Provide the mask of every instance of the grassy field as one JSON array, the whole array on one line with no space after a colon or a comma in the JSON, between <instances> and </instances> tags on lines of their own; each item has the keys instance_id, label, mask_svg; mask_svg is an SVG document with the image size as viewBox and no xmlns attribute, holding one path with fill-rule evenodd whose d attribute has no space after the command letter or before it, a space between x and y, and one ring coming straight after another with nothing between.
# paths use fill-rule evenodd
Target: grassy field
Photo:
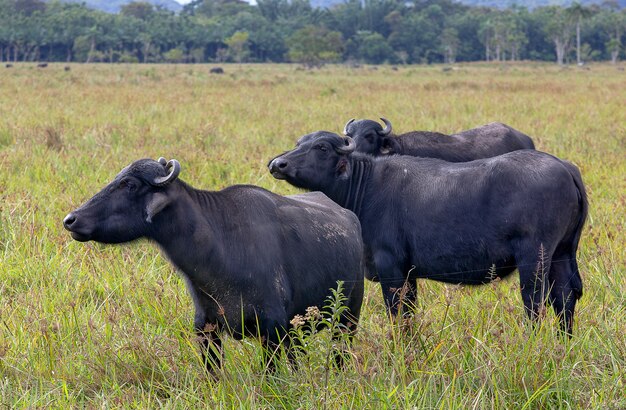
<instances>
[{"instance_id":1,"label":"grassy field","mask_svg":"<svg viewBox=\"0 0 626 410\"><path fill-rule=\"evenodd\" d=\"M46 70L19 64L10 69L0 68L0 334L0 408L132 407L137 408L242 408L469 409L626 408L626 73L608 65L592 65L586 70L530 63L522 65L462 65L445 73L441 66L360 68L330 67L308 72L291 65L225 65L226 75L209 75L209 66L157 65L72 65L70 72L53 63ZM225 365L219 383L204 376L192 328L193 307L182 280L153 245L145 241L124 246L75 243L61 225L65 215L111 180L125 165L139 158L176 158L183 164L180 178L199 188L215 190L237 183L256 184L282 194L294 193L296 189L272 178L265 167L269 158L292 147L299 136L320 129L340 132L348 118L390 118L398 132L420 129L455 132L494 121L504 122L532 136L538 148L578 164L589 192L590 214L578 254L585 290L577 308L575 335L570 341L561 339L552 310L535 332L524 319L517 274L503 281L480 287L447 286L431 281L420 281L417 314L400 328L386 320L378 284L367 283L361 326L345 369L327 371L325 358L330 342L324 333L310 341L308 356L300 358L298 370L282 364L273 376L263 375L260 346L255 340L227 341Z\"/></svg>"}]
</instances>

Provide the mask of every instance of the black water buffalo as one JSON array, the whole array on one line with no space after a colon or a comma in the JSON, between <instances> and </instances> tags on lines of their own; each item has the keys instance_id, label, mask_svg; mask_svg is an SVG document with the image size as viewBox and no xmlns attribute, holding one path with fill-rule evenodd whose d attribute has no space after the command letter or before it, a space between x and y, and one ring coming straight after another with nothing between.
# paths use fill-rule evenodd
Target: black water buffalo
<instances>
[{"instance_id":1,"label":"black water buffalo","mask_svg":"<svg viewBox=\"0 0 626 410\"><path fill-rule=\"evenodd\" d=\"M522 149L534 149L534 143L530 137L504 124L496 122L485 125L456 134L448 135L436 132L422 131L414 131L398 135L392 134L392 125L386 118L380 118L385 124L385 129L377 121L367 120L351 120L345 125L343 134L353 138L356 144L356 151L378 156L395 154L434 158L438 158L451 162L465 162L483 158L487 158Z\"/></svg>"},{"instance_id":2,"label":"black water buffalo","mask_svg":"<svg viewBox=\"0 0 626 410\"><path fill-rule=\"evenodd\" d=\"M108 243L124 243L144 237L157 243L175 266L183 273L195 305L195 329L201 339L207 369L213 372L222 362L220 332L227 331L237 339L247 336L260 336L266 354L275 350L288 332L294 315L306 313L307 307L316 306L321 308L339 280L344 282L343 290L349 312L341 319L351 334L356 330L363 294L363 247L359 221L353 213L340 207L320 192L283 197L256 186L234 186L215 192L196 190L179 179L180 164L175 159L167 162L162 158L157 161L146 159L137 161L122 170L111 183L84 204L66 216L63 222L75 240ZM273 355L266 355L266 363L269 369L274 367Z\"/></svg>"},{"instance_id":3,"label":"black water buffalo","mask_svg":"<svg viewBox=\"0 0 626 410\"><path fill-rule=\"evenodd\" d=\"M582 294L582 282L577 268L576 253L588 206L580 173L572 164L536 150L520 150L492 158L463 163L454 163L436 159L395 155L379 157L354 152L354 140L323 131L302 136L295 149L273 159L268 166L272 175L301 188L322 191L339 204L355 212L361 223L368 262L378 275L385 301L392 314L397 314L399 298L395 291L403 288L409 303L415 300L416 278L427 278L455 284L481 284L519 269L522 299L529 315L534 320L547 300L561 317L562 328L571 335L575 303Z\"/></svg>"}]
</instances>

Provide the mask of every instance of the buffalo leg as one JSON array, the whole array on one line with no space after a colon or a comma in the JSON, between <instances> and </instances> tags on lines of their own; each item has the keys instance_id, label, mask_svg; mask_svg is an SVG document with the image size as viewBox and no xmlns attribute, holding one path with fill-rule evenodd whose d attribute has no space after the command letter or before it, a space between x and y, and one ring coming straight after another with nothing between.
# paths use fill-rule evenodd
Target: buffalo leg
<instances>
[{"instance_id":1,"label":"buffalo leg","mask_svg":"<svg viewBox=\"0 0 626 410\"><path fill-rule=\"evenodd\" d=\"M383 297L388 311L392 316L396 317L401 305L405 280L401 270L397 267L394 259L389 253L380 251L374 254L374 260L380 281Z\"/></svg>"},{"instance_id":2,"label":"buffalo leg","mask_svg":"<svg viewBox=\"0 0 626 410\"><path fill-rule=\"evenodd\" d=\"M261 333L262 337L261 339L263 351L263 363L267 372L272 373L276 370L276 364L277 356L279 356L281 343L286 339L286 332L284 329L283 324L273 320L265 320L262 324ZM289 340L284 342L288 344Z\"/></svg>"},{"instance_id":3,"label":"buffalo leg","mask_svg":"<svg viewBox=\"0 0 626 410\"><path fill-rule=\"evenodd\" d=\"M539 246L533 249L540 250L528 252L521 257L516 258L520 275L520 285L521 293L526 312L534 325L544 312L549 293L549 274L551 260L543 246Z\"/></svg>"},{"instance_id":4,"label":"buffalo leg","mask_svg":"<svg viewBox=\"0 0 626 410\"><path fill-rule=\"evenodd\" d=\"M207 322L203 315L197 315L194 325L200 344L202 358L208 373L215 377L217 370L221 368L223 353L221 340L218 333L218 326Z\"/></svg>"},{"instance_id":5,"label":"buffalo leg","mask_svg":"<svg viewBox=\"0 0 626 410\"><path fill-rule=\"evenodd\" d=\"M416 279L407 278L405 282L403 291L402 295L405 305L412 310L415 309L417 298L417 283ZM410 312L405 312L406 314Z\"/></svg>"},{"instance_id":6,"label":"buffalo leg","mask_svg":"<svg viewBox=\"0 0 626 410\"><path fill-rule=\"evenodd\" d=\"M335 365L339 368L343 368L345 358L348 354L347 349L351 346L357 330L358 322L358 318L348 313L343 315L340 322L342 326L333 330L332 340L337 341L342 341L345 336L346 348L342 347L337 349L334 354Z\"/></svg>"},{"instance_id":7,"label":"buffalo leg","mask_svg":"<svg viewBox=\"0 0 626 410\"><path fill-rule=\"evenodd\" d=\"M568 336L572 337L574 311L577 300L582 293L582 285L575 260L571 260L567 257L554 257L550 269L550 279L552 286L550 290L550 302L555 312L560 320L561 330L565 332Z\"/></svg>"}]
</instances>

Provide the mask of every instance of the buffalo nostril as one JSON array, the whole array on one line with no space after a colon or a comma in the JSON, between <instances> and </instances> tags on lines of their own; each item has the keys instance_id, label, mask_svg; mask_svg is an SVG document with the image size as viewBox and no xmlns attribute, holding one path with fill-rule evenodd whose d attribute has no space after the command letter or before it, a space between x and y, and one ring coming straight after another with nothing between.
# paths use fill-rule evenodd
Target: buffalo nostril
<instances>
[{"instance_id":1,"label":"buffalo nostril","mask_svg":"<svg viewBox=\"0 0 626 410\"><path fill-rule=\"evenodd\" d=\"M288 164L287 161L286 161L282 159L274 159L270 164L270 171L273 172L277 170L281 170L287 167Z\"/></svg>"},{"instance_id":2,"label":"buffalo nostril","mask_svg":"<svg viewBox=\"0 0 626 410\"><path fill-rule=\"evenodd\" d=\"M65 228L68 229L70 228L72 224L74 224L76 220L76 217L72 214L70 213L64 218L63 223Z\"/></svg>"}]
</instances>

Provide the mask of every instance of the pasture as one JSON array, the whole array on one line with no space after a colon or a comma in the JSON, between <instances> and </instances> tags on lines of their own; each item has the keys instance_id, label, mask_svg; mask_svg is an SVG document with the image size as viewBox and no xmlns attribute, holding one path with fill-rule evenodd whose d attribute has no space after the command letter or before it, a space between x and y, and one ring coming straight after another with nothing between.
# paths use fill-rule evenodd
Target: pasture
<instances>
[{"instance_id":1,"label":"pasture","mask_svg":"<svg viewBox=\"0 0 626 410\"><path fill-rule=\"evenodd\" d=\"M524 408L626 408L626 73L608 65L592 65L587 69L530 63L512 65L470 64L443 71L441 66L375 67L349 68L335 65L309 72L290 65L226 65L224 75L212 75L206 65L72 65L68 72L58 63L41 70L28 63L0 69L0 324L0 407L18 408L121 407L148 408L398 408ZM260 345L250 338L240 343L227 338L224 368L217 383L205 376L192 328L193 306L181 278L153 245L145 241L119 247L74 242L61 224L65 215L108 183L125 166L138 158L177 158L182 166L180 178L198 188L215 190L234 184L255 184L285 195L297 190L268 174L267 160L292 147L299 136L319 129L340 132L348 118L389 118L398 133L418 129L452 133L494 121L504 122L533 137L538 149L574 162L580 168L589 193L590 213L578 253L585 293L578 304L573 339L563 341L551 309L535 332L524 318L517 273L502 281L479 287L459 287L421 280L415 317L395 327L386 319L379 285L367 282L360 327L344 370L327 369L327 352L331 342L325 333L311 339L295 370L283 359L275 375L263 374Z\"/></svg>"}]
</instances>

